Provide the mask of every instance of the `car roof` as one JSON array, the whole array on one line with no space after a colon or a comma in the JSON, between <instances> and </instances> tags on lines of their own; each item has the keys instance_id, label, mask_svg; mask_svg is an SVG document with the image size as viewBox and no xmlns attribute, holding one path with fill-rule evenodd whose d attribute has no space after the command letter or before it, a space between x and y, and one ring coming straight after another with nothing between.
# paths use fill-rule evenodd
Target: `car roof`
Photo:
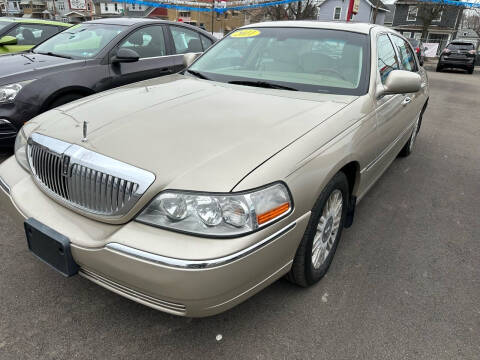
<instances>
[{"instance_id":1,"label":"car roof","mask_svg":"<svg viewBox=\"0 0 480 360\"><path fill-rule=\"evenodd\" d=\"M275 27L281 27L304 28L314 28L325 29L340 30L368 34L373 27L377 28L381 28L389 32L393 32L391 29L381 26L373 24L364 23L344 22L331 22L309 21L273 21L271 22L265 22L247 25L241 28Z\"/></svg>"},{"instance_id":2,"label":"car roof","mask_svg":"<svg viewBox=\"0 0 480 360\"><path fill-rule=\"evenodd\" d=\"M0 21L12 22L17 23L28 23L43 24L61 26L69 27L73 25L72 24L56 21L37 19L17 18L8 17L2 18L4 17L0 18Z\"/></svg>"},{"instance_id":3,"label":"car roof","mask_svg":"<svg viewBox=\"0 0 480 360\"><path fill-rule=\"evenodd\" d=\"M181 22L177 22L159 19L151 18L141 18L121 17L116 18L105 18L87 21L80 24L102 24L113 25L130 26L134 26L144 24L152 24L159 23L176 25L186 27L201 33L203 35L216 40L211 34L200 28L192 25Z\"/></svg>"}]
</instances>

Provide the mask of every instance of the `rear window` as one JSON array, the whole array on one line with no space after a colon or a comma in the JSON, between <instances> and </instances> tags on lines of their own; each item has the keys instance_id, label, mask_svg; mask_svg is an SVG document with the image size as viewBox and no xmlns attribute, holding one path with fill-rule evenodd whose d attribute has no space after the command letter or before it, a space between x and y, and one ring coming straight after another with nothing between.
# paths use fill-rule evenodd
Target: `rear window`
<instances>
[{"instance_id":1,"label":"rear window","mask_svg":"<svg viewBox=\"0 0 480 360\"><path fill-rule=\"evenodd\" d=\"M447 49L452 50L472 50L474 49L474 45L470 43L452 43L447 46Z\"/></svg>"}]
</instances>

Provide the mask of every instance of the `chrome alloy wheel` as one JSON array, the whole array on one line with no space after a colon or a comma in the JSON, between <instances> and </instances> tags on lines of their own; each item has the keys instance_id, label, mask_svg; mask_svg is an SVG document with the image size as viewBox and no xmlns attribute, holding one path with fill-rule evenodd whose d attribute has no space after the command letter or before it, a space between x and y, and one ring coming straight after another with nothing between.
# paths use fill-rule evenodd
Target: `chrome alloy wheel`
<instances>
[{"instance_id":1,"label":"chrome alloy wheel","mask_svg":"<svg viewBox=\"0 0 480 360\"><path fill-rule=\"evenodd\" d=\"M418 131L420 119L420 115L415 122L412 135L411 136L409 144L409 152L412 152L414 146Z\"/></svg>"},{"instance_id":2,"label":"chrome alloy wheel","mask_svg":"<svg viewBox=\"0 0 480 360\"><path fill-rule=\"evenodd\" d=\"M330 195L324 206L323 211L318 223L315 236L314 235L312 250L312 264L315 269L319 269L325 261L330 253L334 245L338 232L342 215L343 203L343 199L342 192L336 188Z\"/></svg>"}]
</instances>

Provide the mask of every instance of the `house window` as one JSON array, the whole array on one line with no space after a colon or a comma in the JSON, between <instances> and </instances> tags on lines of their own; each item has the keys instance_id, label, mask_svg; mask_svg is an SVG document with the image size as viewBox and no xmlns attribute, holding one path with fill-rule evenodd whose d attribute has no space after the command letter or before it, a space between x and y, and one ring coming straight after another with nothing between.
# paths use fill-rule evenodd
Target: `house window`
<instances>
[{"instance_id":1,"label":"house window","mask_svg":"<svg viewBox=\"0 0 480 360\"><path fill-rule=\"evenodd\" d=\"M333 16L333 20L340 20L341 16L341 7L335 7Z\"/></svg>"},{"instance_id":2,"label":"house window","mask_svg":"<svg viewBox=\"0 0 480 360\"><path fill-rule=\"evenodd\" d=\"M439 11L436 15L436 17L431 20L434 22L440 22L442 17L443 11Z\"/></svg>"},{"instance_id":3,"label":"house window","mask_svg":"<svg viewBox=\"0 0 480 360\"><path fill-rule=\"evenodd\" d=\"M411 32L404 32L402 33L404 37L409 38L411 38Z\"/></svg>"},{"instance_id":4,"label":"house window","mask_svg":"<svg viewBox=\"0 0 480 360\"><path fill-rule=\"evenodd\" d=\"M408 8L407 21L416 21L417 16L418 12L418 7L416 6L409 6Z\"/></svg>"},{"instance_id":5,"label":"house window","mask_svg":"<svg viewBox=\"0 0 480 360\"><path fill-rule=\"evenodd\" d=\"M116 13L118 10L118 4L116 3L114 3L114 9Z\"/></svg>"},{"instance_id":6,"label":"house window","mask_svg":"<svg viewBox=\"0 0 480 360\"><path fill-rule=\"evenodd\" d=\"M135 10L135 3L132 4L132 9Z\"/></svg>"},{"instance_id":7,"label":"house window","mask_svg":"<svg viewBox=\"0 0 480 360\"><path fill-rule=\"evenodd\" d=\"M413 37L415 38L413 39L420 40L421 40L422 33L420 32L416 32Z\"/></svg>"},{"instance_id":8,"label":"house window","mask_svg":"<svg viewBox=\"0 0 480 360\"><path fill-rule=\"evenodd\" d=\"M104 7L106 12L108 12L108 4L106 3L105 2Z\"/></svg>"}]
</instances>

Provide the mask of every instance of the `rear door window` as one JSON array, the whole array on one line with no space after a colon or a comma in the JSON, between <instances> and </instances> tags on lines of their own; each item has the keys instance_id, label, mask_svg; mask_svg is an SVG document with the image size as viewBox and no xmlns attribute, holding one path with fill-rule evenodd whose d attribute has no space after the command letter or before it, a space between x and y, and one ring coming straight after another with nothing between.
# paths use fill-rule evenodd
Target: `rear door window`
<instances>
[{"instance_id":1,"label":"rear door window","mask_svg":"<svg viewBox=\"0 0 480 360\"><path fill-rule=\"evenodd\" d=\"M183 54L192 52L195 53L202 52L203 50L202 44L199 33L195 31L185 28L178 26L169 26L174 43L175 49L175 54Z\"/></svg>"},{"instance_id":2,"label":"rear door window","mask_svg":"<svg viewBox=\"0 0 480 360\"><path fill-rule=\"evenodd\" d=\"M200 35L203 48L203 50L205 50L210 47L213 43L214 42L205 36L201 35Z\"/></svg>"}]
</instances>

